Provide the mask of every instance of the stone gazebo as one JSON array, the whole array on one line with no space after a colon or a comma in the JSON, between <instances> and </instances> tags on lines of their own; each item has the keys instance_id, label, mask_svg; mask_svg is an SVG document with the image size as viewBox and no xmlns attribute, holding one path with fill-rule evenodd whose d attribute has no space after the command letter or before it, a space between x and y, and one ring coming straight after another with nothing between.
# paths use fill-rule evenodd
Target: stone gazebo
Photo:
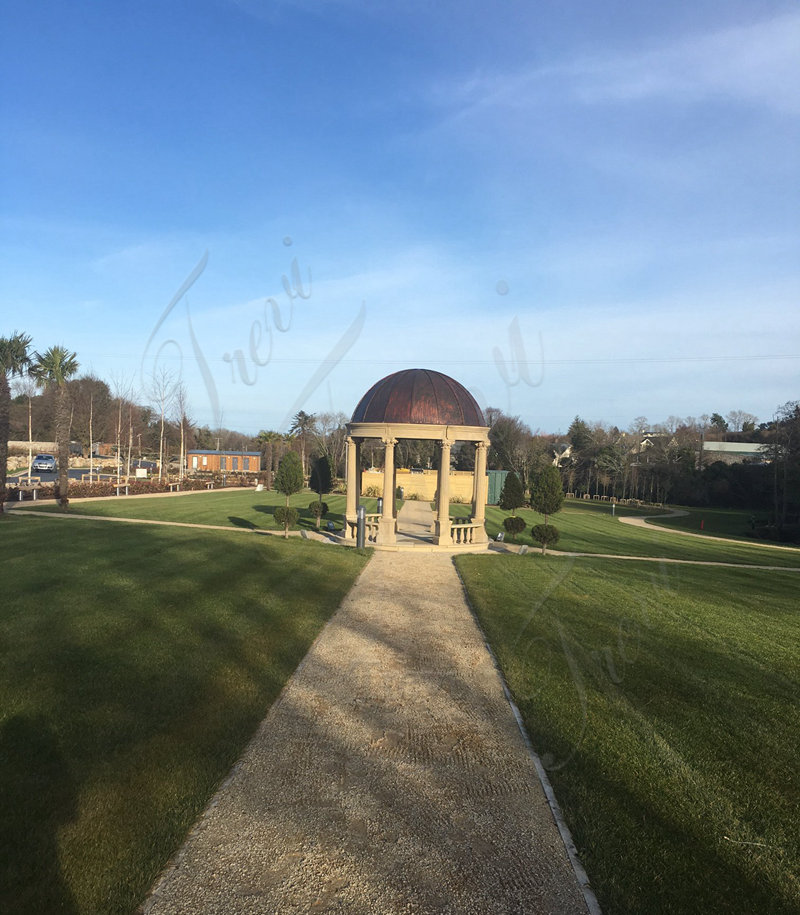
<instances>
[{"instance_id":1,"label":"stone gazebo","mask_svg":"<svg viewBox=\"0 0 800 915\"><path fill-rule=\"evenodd\" d=\"M377 545L395 544L397 539L397 521L395 505L396 481L394 450L398 440L433 440L438 443L439 465L432 542L438 545L485 543L487 539L484 523L487 494L486 460L489 430L481 410L472 395L457 381L439 372L423 369L407 369L387 376L372 386L359 402L347 427L347 491L345 535L349 539L355 539L358 503L361 490L361 444L366 439L381 439L385 449L382 514L366 516L369 539ZM452 525L449 514L449 476L451 448L459 440L475 444L475 465L471 521Z\"/></svg>"}]
</instances>

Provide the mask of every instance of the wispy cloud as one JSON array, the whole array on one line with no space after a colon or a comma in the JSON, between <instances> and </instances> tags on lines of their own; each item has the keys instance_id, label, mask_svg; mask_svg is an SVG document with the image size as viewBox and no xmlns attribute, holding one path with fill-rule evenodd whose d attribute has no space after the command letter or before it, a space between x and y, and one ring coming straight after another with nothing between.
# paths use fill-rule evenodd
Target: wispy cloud
<instances>
[{"instance_id":1,"label":"wispy cloud","mask_svg":"<svg viewBox=\"0 0 800 915\"><path fill-rule=\"evenodd\" d=\"M576 66L573 89L577 97L588 103L656 99L694 102L715 98L730 100L772 108L782 113L800 114L800 11L784 15L747 26L732 27L711 34L691 37L681 42L630 57Z\"/></svg>"},{"instance_id":2,"label":"wispy cloud","mask_svg":"<svg viewBox=\"0 0 800 915\"><path fill-rule=\"evenodd\" d=\"M447 104L462 118L486 108L527 109L556 100L569 100L585 105L635 103L652 100L695 103L716 99L763 107L784 114L800 114L800 12L792 12L751 24L733 26L710 33L692 36L641 52L604 57L586 58L509 73L478 73L463 82L438 89L437 101Z\"/></svg>"}]
</instances>

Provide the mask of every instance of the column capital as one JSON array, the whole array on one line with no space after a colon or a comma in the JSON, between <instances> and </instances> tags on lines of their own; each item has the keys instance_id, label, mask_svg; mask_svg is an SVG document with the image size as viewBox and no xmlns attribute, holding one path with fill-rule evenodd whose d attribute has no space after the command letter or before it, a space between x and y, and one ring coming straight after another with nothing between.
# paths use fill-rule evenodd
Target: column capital
<instances>
[{"instance_id":1,"label":"column capital","mask_svg":"<svg viewBox=\"0 0 800 915\"><path fill-rule=\"evenodd\" d=\"M391 436L386 436L381 438L381 442L386 446L392 446L397 445L398 439Z\"/></svg>"}]
</instances>

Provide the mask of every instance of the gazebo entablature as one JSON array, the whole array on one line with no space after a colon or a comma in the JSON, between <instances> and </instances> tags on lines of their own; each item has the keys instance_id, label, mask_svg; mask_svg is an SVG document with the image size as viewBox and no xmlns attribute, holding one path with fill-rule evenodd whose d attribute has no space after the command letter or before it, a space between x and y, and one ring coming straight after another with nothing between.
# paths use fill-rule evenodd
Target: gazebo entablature
<instances>
[{"instance_id":1,"label":"gazebo entablature","mask_svg":"<svg viewBox=\"0 0 800 915\"><path fill-rule=\"evenodd\" d=\"M488 494L486 463L489 427L461 425L414 423L351 422L347 424L347 491L345 536L355 540L358 508L361 486L361 467L360 454L361 444L368 439L378 439L384 444L384 479L382 513L368 518L368 527L373 532L375 544L391 544L396 542L397 524L395 505L396 477L394 462L394 447L399 440L432 440L438 442L439 464L437 483L437 500L433 533L434 544L450 546L455 543L484 543L488 540L485 530L485 507ZM472 508L472 520L466 525L452 525L449 513L449 476L451 447L459 441L473 442L476 448Z\"/></svg>"}]
</instances>

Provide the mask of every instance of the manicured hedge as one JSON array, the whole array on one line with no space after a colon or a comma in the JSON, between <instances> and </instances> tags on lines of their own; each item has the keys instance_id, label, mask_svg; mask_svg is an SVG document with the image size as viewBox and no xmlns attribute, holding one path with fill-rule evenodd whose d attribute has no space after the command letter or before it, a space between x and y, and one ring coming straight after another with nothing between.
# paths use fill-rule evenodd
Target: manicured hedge
<instances>
[{"instance_id":1,"label":"manicured hedge","mask_svg":"<svg viewBox=\"0 0 800 915\"><path fill-rule=\"evenodd\" d=\"M123 481L118 485L116 479L96 481L91 483L75 480L70 480L68 494L69 498L83 498L116 496L118 488L124 495L126 486L128 495L154 494L171 491L167 480L147 479L133 479L127 484ZM200 477L188 477L180 482L180 491L192 491L205 490L211 482L216 488L223 485L222 477L217 474ZM227 474L224 483L225 487L248 487L253 485L253 480L244 475ZM56 484L43 483L37 486L37 500L56 498ZM20 486L8 486L7 502L19 502ZM28 501L32 499L31 491L23 487L23 501Z\"/></svg>"}]
</instances>

